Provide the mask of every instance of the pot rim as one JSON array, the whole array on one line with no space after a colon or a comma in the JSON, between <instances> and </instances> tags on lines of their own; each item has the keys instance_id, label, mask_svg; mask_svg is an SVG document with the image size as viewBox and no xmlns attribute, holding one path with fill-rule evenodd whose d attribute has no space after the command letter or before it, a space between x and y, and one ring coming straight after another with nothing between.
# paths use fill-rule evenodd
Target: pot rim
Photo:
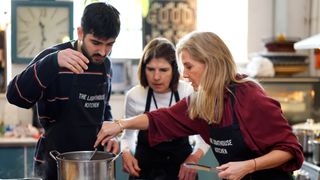
<instances>
[{"instance_id":1,"label":"pot rim","mask_svg":"<svg viewBox=\"0 0 320 180\"><path fill-rule=\"evenodd\" d=\"M109 162L107 161L112 161L116 155L112 153L104 151L97 151L97 153L108 154L112 155L112 157L103 159L99 159L95 160L97 159L89 160L90 159L84 160L67 159L64 159L63 156L70 154L74 154L89 153L89 152L92 153L95 151L69 151L71 152L66 152L58 154L56 157L56 159L60 161L71 162L78 162L76 163L83 162L99 162L104 161Z\"/></svg>"}]
</instances>

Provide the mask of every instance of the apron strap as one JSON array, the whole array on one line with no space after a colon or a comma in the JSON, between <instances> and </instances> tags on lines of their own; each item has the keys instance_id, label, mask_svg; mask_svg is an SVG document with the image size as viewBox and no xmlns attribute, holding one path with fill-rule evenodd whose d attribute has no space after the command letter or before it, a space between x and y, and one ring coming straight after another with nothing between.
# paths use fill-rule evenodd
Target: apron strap
<instances>
[{"instance_id":1,"label":"apron strap","mask_svg":"<svg viewBox=\"0 0 320 180\"><path fill-rule=\"evenodd\" d=\"M175 99L176 102L180 101L180 99L178 91L174 91L174 95Z\"/></svg>"},{"instance_id":2,"label":"apron strap","mask_svg":"<svg viewBox=\"0 0 320 180\"><path fill-rule=\"evenodd\" d=\"M230 95L231 101L231 110L232 114L233 122L234 125L238 125L239 123L237 118L236 115L234 108L235 102L236 101L235 96L236 92L235 91L236 87L235 86L236 84L232 82L229 87L230 87L230 91L231 91Z\"/></svg>"},{"instance_id":3,"label":"apron strap","mask_svg":"<svg viewBox=\"0 0 320 180\"><path fill-rule=\"evenodd\" d=\"M149 87L146 101L145 112L149 112L150 110L151 100L153 92L152 88Z\"/></svg>"},{"instance_id":4,"label":"apron strap","mask_svg":"<svg viewBox=\"0 0 320 180\"><path fill-rule=\"evenodd\" d=\"M151 100L153 96L153 92L152 88L149 87L147 95L146 103L145 107L145 111L143 112L149 112L150 110ZM181 101L180 100L180 99L178 91L174 91L173 94L175 98L175 102ZM171 104L172 96L171 95L169 106L170 108Z\"/></svg>"}]
</instances>

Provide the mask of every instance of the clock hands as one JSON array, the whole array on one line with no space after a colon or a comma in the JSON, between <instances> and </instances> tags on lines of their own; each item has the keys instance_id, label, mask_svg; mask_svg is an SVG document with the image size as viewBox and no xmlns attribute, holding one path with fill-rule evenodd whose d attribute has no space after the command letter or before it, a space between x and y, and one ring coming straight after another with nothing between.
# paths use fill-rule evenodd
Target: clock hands
<instances>
[{"instance_id":1,"label":"clock hands","mask_svg":"<svg viewBox=\"0 0 320 180\"><path fill-rule=\"evenodd\" d=\"M41 38L42 36L41 45L41 49L44 49L44 43L46 40L46 38L44 34L44 28L45 28L44 24L40 21L39 20L39 25L41 29Z\"/></svg>"}]
</instances>

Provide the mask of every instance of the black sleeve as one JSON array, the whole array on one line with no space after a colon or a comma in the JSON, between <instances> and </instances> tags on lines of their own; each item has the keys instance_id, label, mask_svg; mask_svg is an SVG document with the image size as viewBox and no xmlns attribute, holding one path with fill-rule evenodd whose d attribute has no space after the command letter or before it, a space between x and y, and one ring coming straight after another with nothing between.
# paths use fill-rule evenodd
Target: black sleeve
<instances>
[{"instance_id":1,"label":"black sleeve","mask_svg":"<svg viewBox=\"0 0 320 180\"><path fill-rule=\"evenodd\" d=\"M26 68L19 74L15 76L8 86L6 95L9 102L20 107L25 108L31 108L41 96L43 92L50 83L57 77L59 70L57 60L57 54L59 50L56 46L45 50L35 57Z\"/></svg>"},{"instance_id":2,"label":"black sleeve","mask_svg":"<svg viewBox=\"0 0 320 180\"><path fill-rule=\"evenodd\" d=\"M112 66L111 62L109 58L106 59L106 64L105 68L106 66L107 79L108 83L107 81L108 87L106 89L107 93L106 91L106 104L104 116L104 120L107 121L111 121L113 118L111 112L110 99L112 88L112 84L110 83L112 83L111 79L112 75Z\"/></svg>"}]
</instances>

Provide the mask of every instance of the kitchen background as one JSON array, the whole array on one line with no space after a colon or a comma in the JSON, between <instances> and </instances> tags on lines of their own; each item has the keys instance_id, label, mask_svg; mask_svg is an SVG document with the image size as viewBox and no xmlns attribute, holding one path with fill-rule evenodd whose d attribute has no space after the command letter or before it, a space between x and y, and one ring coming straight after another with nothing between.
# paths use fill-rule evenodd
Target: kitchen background
<instances>
[{"instance_id":1,"label":"kitchen background","mask_svg":"<svg viewBox=\"0 0 320 180\"><path fill-rule=\"evenodd\" d=\"M212 31L220 35L230 48L239 67L245 67L252 57L257 56L257 54L266 51L264 40L273 38L281 34L289 38L294 38L294 40L303 39L319 32L319 11L317 7L320 6L318 1L314 0L298 1L300 0L285 0L263 1L246 0L242 1L228 0L220 2L219 0L188 0L196 4L194 8L194 30L201 30ZM146 0L110 0L109 2L115 5L121 13L122 23L122 29L115 45L111 56L119 61L122 59L129 59L134 60L128 65L133 66L130 73L134 73L135 62L140 56L143 45L143 17L146 10L143 10ZM20 72L26 66L30 59L21 62L19 57L12 53L13 47L16 43L12 41L12 26L15 22L11 17L11 1L4 1L0 9L0 25L3 35L0 34L3 40L0 44L2 55L0 59L2 64L1 77L1 89L4 94L6 84L15 75ZM82 10L86 1L76 0L73 4L73 37L76 37L75 30L79 25ZM16 114L18 121L27 122L30 120L31 112L18 109ZM309 61L310 66L306 75L317 76L313 60ZM3 111L11 107L0 109L0 120L5 119ZM11 106L5 104L5 99L1 93L1 107ZM131 78L129 86L136 83L135 76L130 76ZM160 22L156 23L174 23L172 22ZM306 51L305 54L309 55L310 51ZM38 36L35 32L33 36ZM185 23L181 21L176 23ZM38 1L30 1L35 3ZM176 0L174 2L180 2Z\"/></svg>"},{"instance_id":2,"label":"kitchen background","mask_svg":"<svg viewBox=\"0 0 320 180\"><path fill-rule=\"evenodd\" d=\"M264 0L260 1L252 0L151 0L108 0L120 11L122 25L120 34L114 47L111 56L113 60L115 73L113 83L113 94L111 99L112 111L115 118L123 117L123 101L125 91L137 83L135 76L137 62L141 54L144 45L150 38L160 35L164 36L175 42L184 34L192 30L209 31L215 32L224 40L231 50L238 65L240 72L244 72L258 79L266 89L269 94L280 101L290 124L304 123L307 118L312 118L316 124L319 120L320 110L320 104L318 96L319 92L320 60L318 51L320 40L300 41L320 33L320 2L316 0ZM71 6L69 25L69 35L63 40L76 39L76 29L79 25L82 11L85 5L94 1L86 0L63 1L45 0L26 0L22 1L13 0L9 1L1 1L0 14L0 131L2 135L5 130L10 131L17 127L27 127L29 131L35 130L29 125L37 126L35 112L31 109L27 110L11 105L6 101L5 94L6 86L13 76L22 71L35 54L24 54L19 52L19 39L18 32L19 24L17 18L17 7L23 4L39 5L43 3L51 3L53 7L62 2L68 2ZM12 178L12 176L30 176L31 163L35 138L23 133L24 129L16 133L16 137L25 137L13 139L0 138L0 178ZM199 179L211 179L216 178L215 174L202 172ZM8 158L8 152L22 154L15 162ZM8 168L3 168L4 165L9 165L9 167L21 173L8 174ZM204 159L202 163L212 165L217 162L211 162L209 157ZM35 29L31 36L36 39L39 35ZM176 12L176 16L172 16L171 12ZM213 156L210 151L207 156ZM315 171L320 172L316 166ZM316 179L319 176L311 176Z\"/></svg>"}]
</instances>

